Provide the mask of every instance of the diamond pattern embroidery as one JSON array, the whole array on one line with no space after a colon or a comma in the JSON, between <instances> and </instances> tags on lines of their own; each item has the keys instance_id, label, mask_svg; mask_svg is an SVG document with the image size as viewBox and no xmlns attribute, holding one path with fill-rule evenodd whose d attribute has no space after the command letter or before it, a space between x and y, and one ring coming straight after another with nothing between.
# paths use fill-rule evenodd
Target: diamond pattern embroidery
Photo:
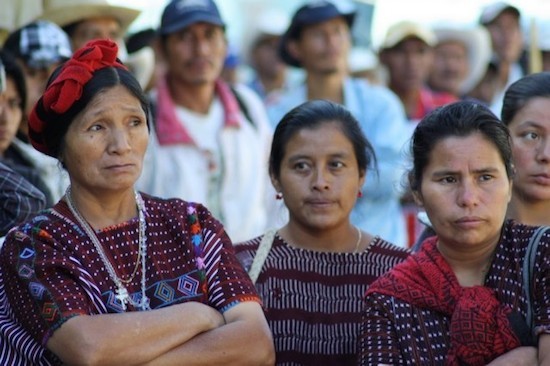
<instances>
[{"instance_id":1,"label":"diamond pattern embroidery","mask_svg":"<svg viewBox=\"0 0 550 366\"><path fill-rule=\"evenodd\" d=\"M43 285L39 283L33 282L32 281L29 285L29 289L31 296L32 296L36 299L40 300L42 297L44 293L45 289Z\"/></svg>"},{"instance_id":2,"label":"diamond pattern embroidery","mask_svg":"<svg viewBox=\"0 0 550 366\"><path fill-rule=\"evenodd\" d=\"M42 315L45 320L49 322L53 321L57 313L57 308L54 303L48 302L43 304Z\"/></svg>"},{"instance_id":3,"label":"diamond pattern embroidery","mask_svg":"<svg viewBox=\"0 0 550 366\"><path fill-rule=\"evenodd\" d=\"M187 276L181 276L178 282L178 291L187 296L193 296L197 294L197 291L199 287L199 281L191 277Z\"/></svg>"},{"instance_id":4,"label":"diamond pattern embroidery","mask_svg":"<svg viewBox=\"0 0 550 366\"><path fill-rule=\"evenodd\" d=\"M173 301L174 297L174 293L175 291L169 285L164 282L160 282L157 286L155 293L155 297L166 303Z\"/></svg>"}]
</instances>

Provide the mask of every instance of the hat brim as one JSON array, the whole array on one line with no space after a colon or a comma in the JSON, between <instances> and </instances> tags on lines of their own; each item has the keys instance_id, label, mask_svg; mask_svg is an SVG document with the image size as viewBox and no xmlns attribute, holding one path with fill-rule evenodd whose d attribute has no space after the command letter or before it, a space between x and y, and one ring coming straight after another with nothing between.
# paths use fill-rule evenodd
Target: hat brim
<instances>
[{"instance_id":1,"label":"hat brim","mask_svg":"<svg viewBox=\"0 0 550 366\"><path fill-rule=\"evenodd\" d=\"M219 17L214 15L210 12L204 11L196 11L194 14L179 21L169 25L160 27L159 32L162 35L167 35L178 31L188 27L193 24L202 22L219 26L225 28L225 23L222 22Z\"/></svg>"},{"instance_id":2,"label":"hat brim","mask_svg":"<svg viewBox=\"0 0 550 366\"><path fill-rule=\"evenodd\" d=\"M350 29L352 28L356 13L354 11L353 13L343 14L336 16L330 16L325 19L316 19L316 21L311 23L304 23L297 25L291 25L287 31L283 35L279 44L279 48L278 52L281 59L288 65L299 68L301 67L301 62L290 54L288 50L288 44L290 40L296 39L304 26L306 26L323 22L340 16L345 19Z\"/></svg>"},{"instance_id":3,"label":"hat brim","mask_svg":"<svg viewBox=\"0 0 550 366\"><path fill-rule=\"evenodd\" d=\"M132 22L138 17L141 12L140 10L126 7L111 5L79 5L76 1L74 5L72 5L49 9L38 18L41 19L48 20L62 27L64 27L69 25L89 18L109 16L118 20L124 33Z\"/></svg>"},{"instance_id":4,"label":"hat brim","mask_svg":"<svg viewBox=\"0 0 550 366\"><path fill-rule=\"evenodd\" d=\"M481 16L479 21L481 25L485 25L486 26L493 22L497 18L503 13L508 11L514 14L517 18L521 18L521 13L518 8L512 5L505 3L496 3L485 8Z\"/></svg>"}]
</instances>

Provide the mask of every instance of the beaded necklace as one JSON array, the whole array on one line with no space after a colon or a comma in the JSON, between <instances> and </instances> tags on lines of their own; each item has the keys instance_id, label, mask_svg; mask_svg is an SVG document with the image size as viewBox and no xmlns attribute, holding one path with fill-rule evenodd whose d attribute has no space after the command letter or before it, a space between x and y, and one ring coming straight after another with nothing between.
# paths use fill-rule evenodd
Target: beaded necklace
<instances>
[{"instance_id":1,"label":"beaded necklace","mask_svg":"<svg viewBox=\"0 0 550 366\"><path fill-rule=\"evenodd\" d=\"M70 210L84 230L94 246L110 277L117 287L115 296L119 301L123 310L126 311L128 304L141 310L151 310L150 305L150 301L146 294L146 263L147 249L145 211L145 206L141 195L135 191L135 199L138 210L139 226L139 242L138 257L132 275L127 279L123 279L119 277L106 255L97 236L86 220L82 216L76 208L71 195L71 189L69 185L66 191L66 200ZM129 294L125 284L129 284L133 279L136 274L140 259L142 271L141 282L141 298L136 302Z\"/></svg>"}]
</instances>

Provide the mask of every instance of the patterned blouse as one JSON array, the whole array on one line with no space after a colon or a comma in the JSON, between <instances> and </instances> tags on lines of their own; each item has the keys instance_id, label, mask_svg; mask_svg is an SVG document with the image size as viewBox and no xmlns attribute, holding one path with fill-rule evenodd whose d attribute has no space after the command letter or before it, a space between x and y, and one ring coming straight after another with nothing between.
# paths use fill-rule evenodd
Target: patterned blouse
<instances>
[{"instance_id":1,"label":"patterned blouse","mask_svg":"<svg viewBox=\"0 0 550 366\"><path fill-rule=\"evenodd\" d=\"M360 348L360 365L390 364L395 365L444 365L450 343L449 328L450 319L442 314L413 306L394 297L373 293L366 298L366 311L361 331ZM485 281L485 286L495 289L498 299L502 303L510 306L512 310L526 316L527 310L527 303L524 291L522 273L523 260L528 242L534 232L535 227L507 221L503 228L501 239ZM550 333L550 260L550 233L548 232L540 239L533 274L534 283L532 308L534 312L535 334Z\"/></svg>"},{"instance_id":2,"label":"patterned blouse","mask_svg":"<svg viewBox=\"0 0 550 366\"><path fill-rule=\"evenodd\" d=\"M277 365L355 365L357 358L357 340L360 330L362 307L362 300L369 284L408 256L409 252L377 237L373 239L367 249L360 253L340 253L320 252L295 248L276 235L271 249L265 261L256 283L256 287L264 303L265 314L274 337ZM262 237L234 246L237 257L246 269L250 267Z\"/></svg>"},{"instance_id":3,"label":"patterned blouse","mask_svg":"<svg viewBox=\"0 0 550 366\"><path fill-rule=\"evenodd\" d=\"M2 343L0 350L0 364L55 364L59 362L45 347L51 334L71 317L83 314L117 313L122 311L121 302L114 296L116 288L92 243L71 213L63 200L28 223L9 233L0 254L0 336ZM253 285L235 257L232 245L221 224L201 205L188 203L181 200L163 200L142 194L146 210L145 216L147 225L146 290L152 310L189 301L198 301L209 305L223 312L242 301L260 301ZM134 270L138 252L139 220L135 218L127 222L95 232L120 278L129 278ZM199 238L206 270L200 272L191 233L200 232ZM141 295L141 269L138 269L133 281L126 286L133 299Z\"/></svg>"}]
</instances>

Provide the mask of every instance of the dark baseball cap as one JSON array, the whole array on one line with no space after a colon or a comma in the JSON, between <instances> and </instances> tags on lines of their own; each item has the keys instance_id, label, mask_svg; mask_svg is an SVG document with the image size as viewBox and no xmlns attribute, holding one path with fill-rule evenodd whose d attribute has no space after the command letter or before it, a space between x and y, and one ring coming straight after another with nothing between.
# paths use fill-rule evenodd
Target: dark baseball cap
<instances>
[{"instance_id":1,"label":"dark baseball cap","mask_svg":"<svg viewBox=\"0 0 550 366\"><path fill-rule=\"evenodd\" d=\"M292 66L300 67L300 62L292 56L290 54L287 49L287 45L288 41L298 39L304 27L322 22L339 17L344 17L350 28L351 28L356 13L353 11L346 12L339 9L336 5L328 1L322 0L320 1L315 1L305 4L296 11L287 30L282 37L279 49L279 55L284 62Z\"/></svg>"},{"instance_id":2,"label":"dark baseball cap","mask_svg":"<svg viewBox=\"0 0 550 366\"><path fill-rule=\"evenodd\" d=\"M159 31L160 35L167 35L178 31L198 22L203 22L225 27L225 24L222 19L219 10L214 1L210 0L172 0L165 8L162 15Z\"/></svg>"}]
</instances>

